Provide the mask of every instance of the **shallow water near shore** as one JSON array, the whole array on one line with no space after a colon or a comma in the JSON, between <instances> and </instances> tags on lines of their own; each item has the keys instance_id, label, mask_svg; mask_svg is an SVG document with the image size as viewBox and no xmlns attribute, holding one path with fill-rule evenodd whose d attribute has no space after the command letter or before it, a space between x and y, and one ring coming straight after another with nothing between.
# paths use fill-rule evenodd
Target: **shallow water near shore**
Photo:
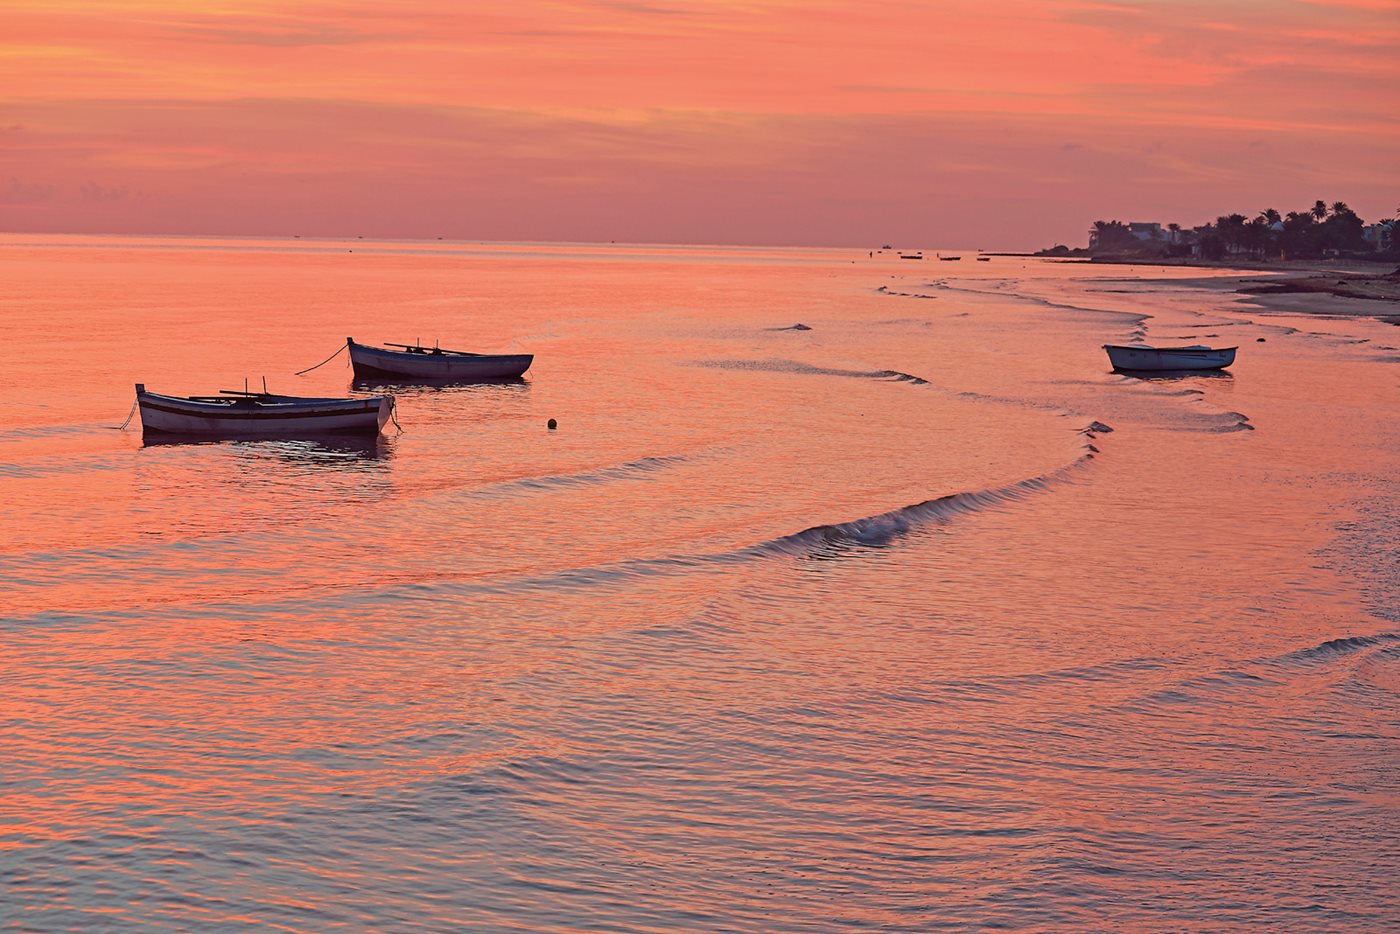
<instances>
[{"instance_id":1,"label":"shallow water near shore","mask_svg":"<svg viewBox=\"0 0 1400 934\"><path fill-rule=\"evenodd\" d=\"M1378 930L1400 924L1392 890L1400 855L1400 572L1400 416L1394 403L1400 332L1378 321L1270 313L1203 283L1200 269L1096 268L1013 257L948 264L837 250L5 236L0 239L0 329L17 358L0 375L13 412L0 434L0 637L4 653L0 921L22 929L635 931L1032 930ZM537 355L521 384L394 388L403 430L377 439L153 444L120 425L137 382L176 395L260 385L305 396L355 392L342 357L298 379L347 337ZM1110 372L1101 345L1137 339L1241 347L1229 373L1146 380Z\"/></svg>"}]
</instances>

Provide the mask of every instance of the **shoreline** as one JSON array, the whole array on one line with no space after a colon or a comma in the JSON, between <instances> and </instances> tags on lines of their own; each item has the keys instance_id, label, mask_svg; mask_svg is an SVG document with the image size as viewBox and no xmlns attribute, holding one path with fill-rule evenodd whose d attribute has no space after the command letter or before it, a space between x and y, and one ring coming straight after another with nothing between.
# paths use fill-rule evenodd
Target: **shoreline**
<instances>
[{"instance_id":1,"label":"shoreline","mask_svg":"<svg viewBox=\"0 0 1400 934\"><path fill-rule=\"evenodd\" d=\"M1175 259L1150 260L1119 258L1068 261L1108 265L1150 266L1239 271L1242 275L1215 279L1221 288L1228 288L1264 308L1284 312L1338 316L1378 317L1400 325L1400 267L1392 267L1388 261L1380 263L1351 260L1322 260L1237 262ZM1256 277L1254 273L1273 273L1267 277Z\"/></svg>"}]
</instances>

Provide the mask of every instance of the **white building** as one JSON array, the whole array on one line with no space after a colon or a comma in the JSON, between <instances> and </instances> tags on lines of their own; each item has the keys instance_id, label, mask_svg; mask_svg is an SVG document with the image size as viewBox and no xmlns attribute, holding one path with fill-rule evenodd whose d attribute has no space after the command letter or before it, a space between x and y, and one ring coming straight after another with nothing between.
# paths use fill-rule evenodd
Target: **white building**
<instances>
[{"instance_id":1,"label":"white building","mask_svg":"<svg viewBox=\"0 0 1400 934\"><path fill-rule=\"evenodd\" d=\"M1400 221L1392 220L1386 220L1363 227L1362 234L1363 238L1377 251L1384 250L1390 247L1394 242L1394 237L1396 226Z\"/></svg>"}]
</instances>

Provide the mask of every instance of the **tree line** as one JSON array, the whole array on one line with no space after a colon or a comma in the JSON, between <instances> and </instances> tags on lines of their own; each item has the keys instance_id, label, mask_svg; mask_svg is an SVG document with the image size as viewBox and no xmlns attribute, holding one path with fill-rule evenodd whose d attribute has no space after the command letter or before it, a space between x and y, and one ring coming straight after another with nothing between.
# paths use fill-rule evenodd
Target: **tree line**
<instances>
[{"instance_id":1,"label":"tree line","mask_svg":"<svg viewBox=\"0 0 1400 934\"><path fill-rule=\"evenodd\" d=\"M1122 252L1151 253L1166 256L1198 256L1211 260L1243 255L1259 258L1302 259L1350 253L1376 254L1376 245L1363 237L1366 224L1345 202L1337 201L1329 205L1320 199L1309 209L1282 214L1274 208L1265 209L1253 218L1237 213L1219 216L1214 222L1186 229L1173 222L1146 241L1132 232L1129 226L1118 221L1096 221L1093 232L1093 252L1115 253ZM1400 221L1392 220L1382 244L1386 248L1381 257L1397 252L1394 233L1400 228Z\"/></svg>"}]
</instances>

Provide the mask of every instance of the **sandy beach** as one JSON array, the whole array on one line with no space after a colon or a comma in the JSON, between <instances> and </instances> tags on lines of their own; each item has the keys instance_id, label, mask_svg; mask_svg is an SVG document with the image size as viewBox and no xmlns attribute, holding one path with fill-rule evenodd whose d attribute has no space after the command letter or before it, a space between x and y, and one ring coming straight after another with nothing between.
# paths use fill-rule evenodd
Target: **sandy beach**
<instances>
[{"instance_id":1,"label":"sandy beach","mask_svg":"<svg viewBox=\"0 0 1400 934\"><path fill-rule=\"evenodd\" d=\"M1400 323L1400 267L1392 267L1387 263L1309 261L1254 263L1165 260L1151 265L1200 268L1204 270L1234 270L1273 275L1206 276L1190 280L1172 280L1178 285L1189 283L1194 286L1235 292L1249 296L1251 302L1267 310L1290 313L1353 317L1372 317ZM1093 260L1095 264L1144 266L1148 263L1120 260Z\"/></svg>"},{"instance_id":2,"label":"sandy beach","mask_svg":"<svg viewBox=\"0 0 1400 934\"><path fill-rule=\"evenodd\" d=\"M1400 323L1400 269L1376 268L1368 264L1350 264L1341 265L1301 264L1280 277L1239 279L1235 292L1250 296L1252 302L1270 311L1331 316L1359 316L1380 318L1391 323Z\"/></svg>"},{"instance_id":3,"label":"sandy beach","mask_svg":"<svg viewBox=\"0 0 1400 934\"><path fill-rule=\"evenodd\" d=\"M1300 274L1281 279L1254 280L1238 290L1258 295L1319 294L1342 298L1395 303L1400 300L1400 267L1384 272L1353 266L1334 268L1312 266L1303 268Z\"/></svg>"}]
</instances>

